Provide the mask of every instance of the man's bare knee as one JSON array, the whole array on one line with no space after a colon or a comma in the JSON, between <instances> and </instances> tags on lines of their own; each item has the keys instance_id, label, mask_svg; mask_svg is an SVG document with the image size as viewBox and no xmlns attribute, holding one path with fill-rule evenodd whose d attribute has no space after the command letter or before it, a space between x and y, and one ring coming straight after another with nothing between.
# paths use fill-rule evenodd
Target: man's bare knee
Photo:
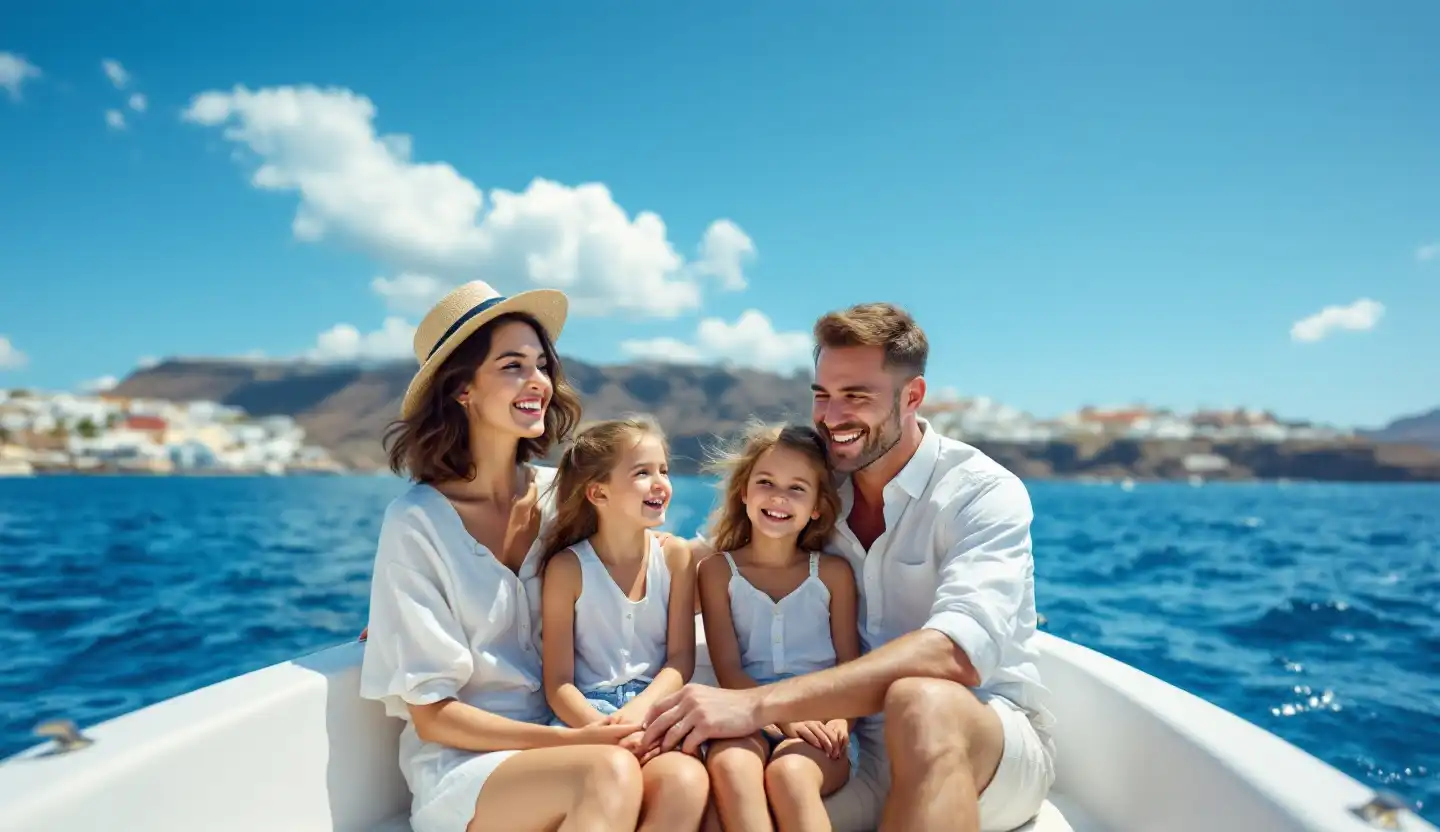
<instances>
[{"instance_id":1,"label":"man's bare knee","mask_svg":"<svg viewBox=\"0 0 1440 832\"><path fill-rule=\"evenodd\" d=\"M894 773L900 777L925 771L943 761L955 767L970 769L979 791L988 784L1003 752L1004 732L998 716L968 688L950 681L925 678L905 678L892 683L885 698L885 737Z\"/></svg>"},{"instance_id":2,"label":"man's bare knee","mask_svg":"<svg viewBox=\"0 0 1440 832\"><path fill-rule=\"evenodd\" d=\"M955 728L954 718L979 704L973 693L963 686L946 680L921 677L908 677L897 680L888 687L884 701L885 725L918 730L927 734L935 730L943 731Z\"/></svg>"},{"instance_id":3,"label":"man's bare knee","mask_svg":"<svg viewBox=\"0 0 1440 832\"><path fill-rule=\"evenodd\" d=\"M964 755L974 732L974 724L985 707L970 690L959 684L945 680L917 677L899 679L888 688L884 702L886 744L910 752L903 757L927 759L940 755Z\"/></svg>"}]
</instances>

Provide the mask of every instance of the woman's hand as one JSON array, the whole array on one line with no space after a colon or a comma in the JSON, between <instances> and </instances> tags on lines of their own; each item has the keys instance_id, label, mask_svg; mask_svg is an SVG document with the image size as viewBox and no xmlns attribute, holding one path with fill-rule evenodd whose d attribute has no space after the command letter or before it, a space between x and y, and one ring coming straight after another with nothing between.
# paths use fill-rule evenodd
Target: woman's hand
<instances>
[{"instance_id":1,"label":"woman's hand","mask_svg":"<svg viewBox=\"0 0 1440 832\"><path fill-rule=\"evenodd\" d=\"M643 727L638 722L632 723L604 721L577 728L570 727L558 729L562 731L563 745L618 745L629 736L638 732L643 736Z\"/></svg>"}]
</instances>

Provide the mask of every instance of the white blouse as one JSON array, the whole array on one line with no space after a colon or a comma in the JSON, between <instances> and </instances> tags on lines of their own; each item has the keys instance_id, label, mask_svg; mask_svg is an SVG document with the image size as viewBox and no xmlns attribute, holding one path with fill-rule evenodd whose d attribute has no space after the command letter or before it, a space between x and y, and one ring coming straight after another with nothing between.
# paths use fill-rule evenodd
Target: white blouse
<instances>
[{"instance_id":1,"label":"white blouse","mask_svg":"<svg viewBox=\"0 0 1440 832\"><path fill-rule=\"evenodd\" d=\"M830 593L819 575L819 553L809 553L809 574L795 589L777 601L743 577L730 552L724 552L732 573L728 586L732 619L740 649L743 669L755 681L765 683L784 676L801 675L834 666L836 661L831 628Z\"/></svg>"},{"instance_id":2,"label":"white blouse","mask_svg":"<svg viewBox=\"0 0 1440 832\"><path fill-rule=\"evenodd\" d=\"M386 510L378 546L369 611L369 632L360 678L361 696L382 701L388 714L408 721L402 739L402 768L408 755L414 765L432 744L421 743L413 733L406 704L425 705L452 697L487 711L517 720L543 723L551 715L543 692L539 635L540 596L538 571L540 538L527 554L518 576L475 541L448 500L432 486L417 484L395 499ZM554 515L553 500L548 493L555 469L535 467L535 480L541 496L542 533Z\"/></svg>"},{"instance_id":3,"label":"white blouse","mask_svg":"<svg viewBox=\"0 0 1440 832\"><path fill-rule=\"evenodd\" d=\"M588 540L572 547L581 568L582 588L574 607L575 684L584 693L613 688L635 680L651 681L664 666L667 657L668 611L671 577L659 537L650 533L647 553L645 595L633 602L614 580Z\"/></svg>"}]
</instances>

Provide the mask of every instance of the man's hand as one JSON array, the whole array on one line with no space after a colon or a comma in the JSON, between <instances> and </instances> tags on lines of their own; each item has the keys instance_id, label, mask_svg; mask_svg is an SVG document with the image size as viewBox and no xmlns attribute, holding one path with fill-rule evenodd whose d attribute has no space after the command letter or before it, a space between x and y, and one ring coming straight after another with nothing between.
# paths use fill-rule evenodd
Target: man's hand
<instances>
[{"instance_id":1,"label":"man's hand","mask_svg":"<svg viewBox=\"0 0 1440 832\"><path fill-rule=\"evenodd\" d=\"M755 732L761 726L757 693L759 689L729 690L691 683L680 690L661 699L652 706L647 716L644 744L647 748L658 745L661 750L672 750L679 747L687 754L696 754L702 742L712 739L745 737Z\"/></svg>"}]
</instances>

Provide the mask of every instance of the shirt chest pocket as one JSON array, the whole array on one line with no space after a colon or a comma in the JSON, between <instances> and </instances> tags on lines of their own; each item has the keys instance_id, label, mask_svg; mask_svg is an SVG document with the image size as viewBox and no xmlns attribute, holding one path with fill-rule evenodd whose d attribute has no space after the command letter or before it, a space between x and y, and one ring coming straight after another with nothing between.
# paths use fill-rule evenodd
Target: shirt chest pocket
<instances>
[{"instance_id":1,"label":"shirt chest pocket","mask_svg":"<svg viewBox=\"0 0 1440 832\"><path fill-rule=\"evenodd\" d=\"M934 561L927 556L913 563L898 560L890 562L886 577L886 599L888 611L894 613L906 628L917 627L929 617L938 583L938 570Z\"/></svg>"}]
</instances>

